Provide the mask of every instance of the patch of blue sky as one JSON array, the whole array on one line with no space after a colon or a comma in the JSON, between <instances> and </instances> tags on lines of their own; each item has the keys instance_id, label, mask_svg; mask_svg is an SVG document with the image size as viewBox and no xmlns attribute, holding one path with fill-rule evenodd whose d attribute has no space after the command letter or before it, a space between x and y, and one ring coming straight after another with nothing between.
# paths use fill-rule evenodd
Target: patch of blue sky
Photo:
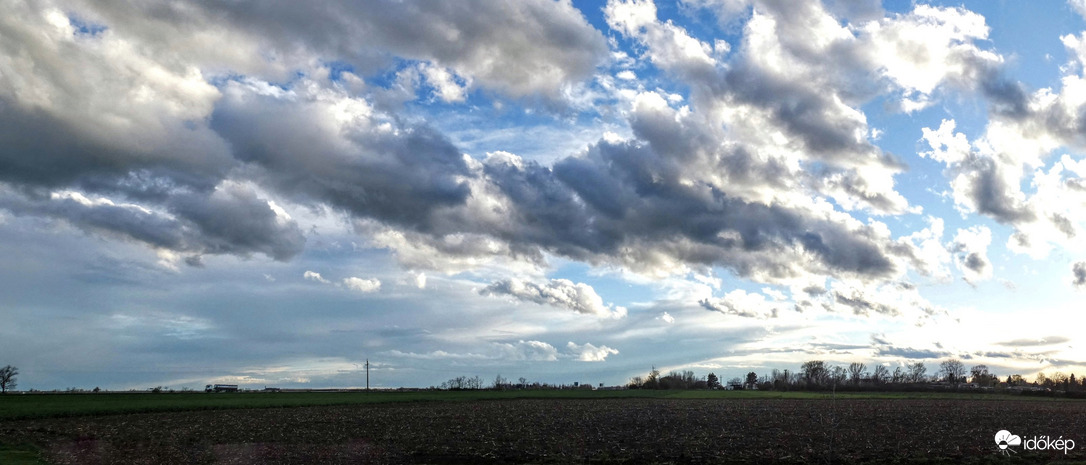
<instances>
[{"instance_id":1,"label":"patch of blue sky","mask_svg":"<svg viewBox=\"0 0 1086 465\"><path fill-rule=\"evenodd\" d=\"M96 37L109 29L106 25L91 22L74 14L69 14L68 19L71 26L73 27L75 35L79 36Z\"/></svg>"},{"instance_id":2,"label":"patch of blue sky","mask_svg":"<svg viewBox=\"0 0 1086 465\"><path fill-rule=\"evenodd\" d=\"M323 63L328 70L329 73L328 78L331 82L339 83L343 82L343 73L357 74L354 65L348 62L339 60L334 60Z\"/></svg>"},{"instance_id":3,"label":"patch of blue sky","mask_svg":"<svg viewBox=\"0 0 1086 465\"><path fill-rule=\"evenodd\" d=\"M990 28L989 38L998 50L1007 57L1007 70L1013 77L1029 86L1030 91L1047 87L1059 87L1060 68L1070 58L1059 37L1069 34L1080 34L1086 26L1085 22L1063 1L1048 0L1039 2L966 2L967 7L975 9L983 14ZM1000 8L991 8L991 3L998 3Z\"/></svg>"},{"instance_id":4,"label":"patch of blue sky","mask_svg":"<svg viewBox=\"0 0 1086 465\"><path fill-rule=\"evenodd\" d=\"M484 159L487 153L502 151L512 153L526 159L549 165L559 159L578 154L589 145L597 142L605 131L624 132L625 123L615 118L605 118L591 111L566 115L544 111L531 111L531 106L512 100L502 100L500 105L495 105L491 97L478 92L472 92L465 103L448 103L437 99L421 97L418 101L407 104L411 112L447 135L459 150L477 159Z\"/></svg>"},{"instance_id":5,"label":"patch of blue sky","mask_svg":"<svg viewBox=\"0 0 1086 465\"><path fill-rule=\"evenodd\" d=\"M607 268L594 267L588 264L561 259L553 260L555 267L548 275L551 279L567 279L574 282L580 282L591 285L601 297L605 304L610 303L621 306L630 306L635 303L642 303L649 302L655 299L656 295L650 287L628 281L619 273Z\"/></svg>"}]
</instances>

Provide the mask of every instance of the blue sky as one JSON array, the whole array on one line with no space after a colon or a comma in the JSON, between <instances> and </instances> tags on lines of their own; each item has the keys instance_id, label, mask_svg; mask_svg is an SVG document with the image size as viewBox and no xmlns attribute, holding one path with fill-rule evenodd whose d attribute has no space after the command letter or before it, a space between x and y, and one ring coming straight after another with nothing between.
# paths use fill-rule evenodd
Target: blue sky
<instances>
[{"instance_id":1,"label":"blue sky","mask_svg":"<svg viewBox=\"0 0 1086 465\"><path fill-rule=\"evenodd\" d=\"M0 23L0 192L0 364L19 366L21 389L192 387L223 381L253 387L343 387L364 385L367 358L373 386L430 386L460 375L566 383L620 384L655 367L730 377L797 367L807 360L889 366L956 358L1001 374L1086 374L1086 348L1078 344L1079 306L1086 283L1086 124L1081 120L1086 104L1086 2L928 2L723 0L574 2L548 1L241 3L157 2L121 7L80 0L15 2Z\"/></svg>"}]
</instances>

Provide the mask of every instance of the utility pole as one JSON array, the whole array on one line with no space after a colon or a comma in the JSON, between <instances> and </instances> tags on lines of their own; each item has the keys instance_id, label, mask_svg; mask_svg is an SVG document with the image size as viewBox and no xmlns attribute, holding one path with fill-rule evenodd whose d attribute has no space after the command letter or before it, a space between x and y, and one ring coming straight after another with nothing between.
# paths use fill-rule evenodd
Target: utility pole
<instances>
[{"instance_id":1,"label":"utility pole","mask_svg":"<svg viewBox=\"0 0 1086 465\"><path fill-rule=\"evenodd\" d=\"M366 390L369 391L369 365L368 358L367 358L365 363L366 377Z\"/></svg>"}]
</instances>

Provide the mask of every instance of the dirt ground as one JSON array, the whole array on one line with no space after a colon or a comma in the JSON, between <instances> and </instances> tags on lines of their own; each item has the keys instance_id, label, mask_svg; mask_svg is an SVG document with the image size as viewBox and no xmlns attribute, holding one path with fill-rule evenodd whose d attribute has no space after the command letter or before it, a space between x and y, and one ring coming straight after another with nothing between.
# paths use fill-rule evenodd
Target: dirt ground
<instances>
[{"instance_id":1,"label":"dirt ground","mask_svg":"<svg viewBox=\"0 0 1086 465\"><path fill-rule=\"evenodd\" d=\"M764 399L759 400L561 399L395 404L173 412L12 421L0 424L0 442L36 445L47 462L59 464L163 464L508 463L1034 463L1086 459L1086 402L880 399L814 400ZM1075 440L1075 449L1035 451L1011 446L1005 456L993 438L1002 429L1026 439L1044 436Z\"/></svg>"}]
</instances>

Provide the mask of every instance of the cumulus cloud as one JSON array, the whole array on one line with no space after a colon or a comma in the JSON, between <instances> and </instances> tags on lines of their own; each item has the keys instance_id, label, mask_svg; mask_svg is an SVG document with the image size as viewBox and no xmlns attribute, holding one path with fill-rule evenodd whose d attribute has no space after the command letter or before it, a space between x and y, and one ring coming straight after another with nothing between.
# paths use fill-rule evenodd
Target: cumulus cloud
<instances>
[{"instance_id":1,"label":"cumulus cloud","mask_svg":"<svg viewBox=\"0 0 1086 465\"><path fill-rule=\"evenodd\" d=\"M497 344L501 351L504 358L511 360L540 361L556 361L558 358L558 350L550 344L545 342L533 340L522 340L515 343L501 343Z\"/></svg>"},{"instance_id":2,"label":"cumulus cloud","mask_svg":"<svg viewBox=\"0 0 1086 465\"><path fill-rule=\"evenodd\" d=\"M378 291L381 287L381 283L380 280L372 278L366 279L355 277L349 277L343 279L342 283L346 288L364 293L369 293Z\"/></svg>"},{"instance_id":3,"label":"cumulus cloud","mask_svg":"<svg viewBox=\"0 0 1086 465\"><path fill-rule=\"evenodd\" d=\"M992 265L987 256L987 249L991 241L991 232L986 226L976 226L966 229L959 229L951 245L951 250L955 258L955 264L963 274L963 278L968 282L973 283L990 278L992 274Z\"/></svg>"},{"instance_id":4,"label":"cumulus cloud","mask_svg":"<svg viewBox=\"0 0 1086 465\"><path fill-rule=\"evenodd\" d=\"M457 7L444 13L411 5L327 5L323 8L282 4L261 6L259 14L242 5L142 4L129 9L75 0L63 10L34 2L16 5L0 21L0 34L12 39L0 46L0 138L0 181L35 190L42 187L87 196L102 195L139 209L73 208L15 196L4 201L4 207L22 214L55 216L92 231L105 231L175 252L192 254L187 261L197 264L199 254L264 254L281 261L296 255L305 241L294 223L272 222L265 201L235 188L221 188L230 170L247 164L246 177L304 203L318 202L414 229L433 208L463 201L468 192L457 177L465 174L459 152L440 135L424 127L399 127L394 118L382 119L364 99L352 99L309 80L289 83L297 69L312 70L313 56L339 57L357 66L356 72L376 71L389 52L419 61L418 70L441 100L460 102L474 82L515 97L537 96L560 101L563 88L589 76L607 54L603 39L570 4L545 1L522 2L511 8L500 2L479 1L472 12ZM205 70L230 76L216 82ZM287 85L269 84L268 79L285 79ZM223 52L226 41L239 53ZM367 14L349 14L358 6ZM532 55L519 52L531 45ZM278 132L280 141L266 138Z\"/></svg>"},{"instance_id":5,"label":"cumulus cloud","mask_svg":"<svg viewBox=\"0 0 1086 465\"><path fill-rule=\"evenodd\" d=\"M930 216L926 218L930 226L912 234L899 238L894 248L899 254L905 256L916 270L923 275L932 276L940 280L947 280L951 276L948 267L951 261L951 255L942 242L945 227L943 219Z\"/></svg>"},{"instance_id":6,"label":"cumulus cloud","mask_svg":"<svg viewBox=\"0 0 1086 465\"><path fill-rule=\"evenodd\" d=\"M430 64L420 65L420 69L427 82L433 89L434 96L446 102L452 103L457 102L462 102L466 99L467 87L470 86L470 81L465 82L464 78L459 78L448 70L444 68Z\"/></svg>"},{"instance_id":7,"label":"cumulus cloud","mask_svg":"<svg viewBox=\"0 0 1086 465\"><path fill-rule=\"evenodd\" d=\"M647 45L646 57L658 67L700 80L710 77L714 72L716 62L712 55L713 47L690 36L685 30L669 21L664 23L658 22L655 4L650 0L634 0L630 1L609 1L604 8L605 17L611 28L620 31L626 35L636 37Z\"/></svg>"},{"instance_id":8,"label":"cumulus cloud","mask_svg":"<svg viewBox=\"0 0 1086 465\"><path fill-rule=\"evenodd\" d=\"M593 362L604 362L609 355L618 355L619 351L604 345L597 347L590 343L579 345L571 341L567 344L567 348L572 356L578 361Z\"/></svg>"},{"instance_id":9,"label":"cumulus cloud","mask_svg":"<svg viewBox=\"0 0 1086 465\"><path fill-rule=\"evenodd\" d=\"M480 291L481 295L508 295L520 300L532 302L539 304L566 308L582 314L613 318L624 318L628 312L624 307L604 304L602 299L590 285L583 283L577 283L564 279L554 279L542 285L514 278L496 281Z\"/></svg>"},{"instance_id":10,"label":"cumulus cloud","mask_svg":"<svg viewBox=\"0 0 1086 465\"><path fill-rule=\"evenodd\" d=\"M534 0L508 4L500 1L474 0L454 6L416 2L407 3L369 0L355 3L326 2L297 4L291 2L218 4L213 7L196 4L186 5L203 21L215 21L215 26L238 28L265 39L281 55L299 54L297 47L304 47L309 54L338 57L364 69L376 67L386 54L436 63L484 86L515 97L538 95L559 100L563 87L589 76L606 58L606 44L601 33L590 26L581 13L568 2ZM155 10L148 7L146 12L154 16Z\"/></svg>"},{"instance_id":11,"label":"cumulus cloud","mask_svg":"<svg viewBox=\"0 0 1086 465\"><path fill-rule=\"evenodd\" d=\"M382 283L379 279L371 278L347 277L338 282L334 282L326 278L320 273L308 270L303 273L304 279L321 283L333 285L362 293L370 293L379 291Z\"/></svg>"},{"instance_id":12,"label":"cumulus cloud","mask_svg":"<svg viewBox=\"0 0 1086 465\"><path fill-rule=\"evenodd\" d=\"M953 120L943 120L938 130L923 129L923 138L933 150L920 154L945 163L956 205L962 211L968 213L975 212L987 215L1001 222L1015 224L1032 221L1036 216L1028 205L1019 185L1021 167L1007 162L994 154L989 145L982 144L978 147L969 143L963 134L954 132L956 124Z\"/></svg>"},{"instance_id":13,"label":"cumulus cloud","mask_svg":"<svg viewBox=\"0 0 1086 465\"><path fill-rule=\"evenodd\" d=\"M1054 245L1076 248L1077 227L1086 219L1086 212L1081 207L1083 171L1078 161L1065 155L1053 163L1046 160L1060 145L1079 150L1086 146L1086 139L1082 138L1082 122L1079 116L1086 105L1083 90L1086 86L1082 73L1085 48L1082 36L1066 35L1060 38L1072 59L1060 69L1063 73L1058 87L1041 89L1029 94L1019 84L1007 82L998 76L998 69L988 73L992 78L981 89L993 102L993 115L983 133L971 142L955 130L954 120L944 120L938 130L925 129L923 138L933 150L921 154L945 163L956 206L965 213L979 213L1016 228L1006 244L1010 250L1043 259ZM1021 186L1027 181L1036 189L1032 192L1024 191Z\"/></svg>"},{"instance_id":14,"label":"cumulus cloud","mask_svg":"<svg viewBox=\"0 0 1086 465\"><path fill-rule=\"evenodd\" d=\"M825 60L801 46L804 34L827 34L843 45L856 39L823 10L812 9L814 30L789 29L795 13L768 8L752 21L736 67L718 65L728 44L704 44L673 23L659 21L652 2L611 2L605 13L611 26L645 44L645 59L696 87L691 107L673 108L677 101L652 91L636 96L629 118L634 140L602 139L582 154L545 166L506 153L472 160L436 129L400 116L318 73L284 77L234 56L154 53L180 45L151 26L168 22L193 29L191 48L207 47L209 32L230 21L229 37L304 69L313 69L301 56L338 57L355 65L354 74L378 68L370 58L387 54L418 61L410 68L444 100L459 101L474 84L516 96L548 95L593 71L602 58L602 38L569 3L532 1L509 7L490 1L448 11L409 4L370 6L383 14L353 15L349 6L305 7L276 3L258 10L224 5L211 15L206 7L137 8L148 17L107 5L79 4L79 11L106 28L104 33L83 38L67 16L48 11L20 11L20 17L51 31L55 56L40 61L85 62L98 83L66 75L43 75L20 86L53 86L6 97L27 108L29 95L64 95L60 83L73 79L91 90L74 92L70 100L44 101L45 114L60 119L63 109L102 105L96 113L136 112L140 105L114 108L108 89L157 89L147 115L133 114L129 120L156 127L120 126L124 131L164 135L141 145L154 153L128 156L114 141L140 140L132 134L81 126L96 118L78 115L66 125L45 121L41 125L80 132L81 137L27 138L25 145L70 139L116 159L75 156L72 161L100 160L65 175L35 172L44 166L15 155L29 151L19 143L9 144L8 170L19 183L74 185L90 192L120 192L122 200L150 211L171 213L157 222L187 221L201 244L184 246L168 233L132 232L154 246L186 253L260 253L282 260L298 254L304 242L299 228L258 196L225 186L227 176L238 176L297 205L322 205L349 214L372 245L392 249L407 267L451 271L506 258L539 266L549 254L658 274L680 273L688 266L723 266L756 281L778 282L820 275L885 278L904 272L888 234L878 224L865 224L828 207L828 196L847 207L899 213L909 207L891 185L900 164L866 140L870 130L841 79L809 79L821 70L795 76L758 61L761 51L775 51L813 65ZM161 66L163 80L141 84L144 75L113 71L125 63L99 54L108 47L136 49L137 68ZM234 61L248 75L226 74L211 85L200 69L222 69ZM776 128L799 143L760 139L750 124ZM14 19L3 26L29 41L44 41ZM531 64L519 51L533 30L546 40L532 40ZM35 120L22 110L7 129ZM206 146L172 143L176 138L206 140ZM420 24L406 37L394 24ZM11 141L40 130L12 129ZM55 215L79 223L80 217L56 209ZM570 308L595 314L599 309L580 303ZM247 218L241 229L223 218ZM774 39L770 33L783 27L789 35ZM48 152L69 158L67 147Z\"/></svg>"},{"instance_id":15,"label":"cumulus cloud","mask_svg":"<svg viewBox=\"0 0 1086 465\"><path fill-rule=\"evenodd\" d=\"M725 294L722 298L712 299L704 299L698 302L705 309L722 313L728 315L733 315L752 318L776 318L784 308L783 304L774 301L759 293L749 293L741 289L737 289Z\"/></svg>"},{"instance_id":16,"label":"cumulus cloud","mask_svg":"<svg viewBox=\"0 0 1086 465\"><path fill-rule=\"evenodd\" d=\"M947 310L930 302L920 294L916 285L906 281L874 282L866 282L859 280L835 280L825 288L817 287L807 288L798 293L793 289L794 309L801 312L818 311L868 317L898 318L910 320L917 326L922 326L941 319L949 315Z\"/></svg>"},{"instance_id":17,"label":"cumulus cloud","mask_svg":"<svg viewBox=\"0 0 1086 465\"><path fill-rule=\"evenodd\" d=\"M1086 287L1086 262L1075 262L1072 267L1072 282L1073 286L1077 288L1081 288Z\"/></svg>"},{"instance_id":18,"label":"cumulus cloud","mask_svg":"<svg viewBox=\"0 0 1086 465\"><path fill-rule=\"evenodd\" d=\"M199 264L201 254L232 254L244 256L260 253L277 260L290 260L304 248L305 238L297 223L277 209L274 204L262 198L249 186L227 182L208 192L183 192L175 194L156 205L145 205L67 190L53 191L46 196L30 195L0 187L0 206L17 214L50 217L64 220L85 231L142 243L160 250L187 255L189 264Z\"/></svg>"},{"instance_id":19,"label":"cumulus cloud","mask_svg":"<svg viewBox=\"0 0 1086 465\"><path fill-rule=\"evenodd\" d=\"M1081 16L1086 17L1086 0L1068 0L1068 4Z\"/></svg>"},{"instance_id":20,"label":"cumulus cloud","mask_svg":"<svg viewBox=\"0 0 1086 465\"><path fill-rule=\"evenodd\" d=\"M671 21L661 20L653 1L609 1L603 15L610 29L638 44L638 55L619 72L598 69L608 55L606 41L569 2L530 0L514 4L479 0L454 6L372 0L356 4L275 2L254 9L250 4L154 3L126 7L73 0L69 12L37 4L18 4L0 22L0 34L18 39L0 45L0 183L0 206L17 214L61 219L87 231L138 241L198 264L202 254L262 255L288 261L305 247L300 226L279 204L343 213L369 246L389 249L407 269L453 272L495 264L543 269L551 256L660 276L719 266L746 280L789 285L831 280L892 284L910 270L941 277L950 260L932 247L941 240L942 224L896 240L885 224L852 214L895 215L920 211L894 189L895 177L906 165L874 144L863 106L889 93L905 106L935 101L944 86L978 90L996 104L997 122L1024 135L1026 122L1074 112L1070 93L1053 100L1024 94L1001 76L1002 56L979 48L989 32L982 18L965 10L918 5L910 11L855 25L841 24L842 7L757 1L738 41L708 43ZM635 81L651 65L690 90L687 97L639 87L620 101L629 137L608 136L549 165L501 152L469 156L441 131L387 101L413 98L428 85L430 98L456 104L483 94L517 98L531 111L541 99L550 108L598 71ZM946 163L958 206L1020 226L1020 241L1048 239L1025 226L1040 217L1072 236L1081 217L1070 211L1042 211L1020 195L1020 167L1002 156L1017 139L999 139L994 128L984 140L969 142L950 121L924 133L932 159ZM586 284L562 280L536 283L500 278L483 292L618 319L627 309L607 304ZM759 294L729 294L701 305L727 314L772 316L783 304ZM851 289L823 293L824 305L861 313L893 313L893 306ZM970 279L983 279L986 259L974 249L955 262ZM1051 137L1073 140L1077 122L1063 115ZM1038 185L1075 185L1068 164L1057 181ZM1064 45L1076 51L1082 40L1068 35ZM747 2L728 2L727 11L746 10ZM347 278L339 285L375 289ZM871 7L846 13L870 18ZM79 21L94 23L97 32L86 32Z\"/></svg>"},{"instance_id":21,"label":"cumulus cloud","mask_svg":"<svg viewBox=\"0 0 1086 465\"><path fill-rule=\"evenodd\" d=\"M307 270L303 274L303 279L310 280L326 284L332 284L328 279L323 278L321 274L317 272Z\"/></svg>"},{"instance_id":22,"label":"cumulus cloud","mask_svg":"<svg viewBox=\"0 0 1086 465\"><path fill-rule=\"evenodd\" d=\"M152 178L166 176L172 183L190 182L202 187L214 186L233 164L227 147L202 121L210 114L220 93L197 68L149 54L139 39L108 29L97 34L82 34L65 11L40 2L21 2L10 5L0 23L0 34L7 38L0 46L0 116L0 181L25 185L56 187L119 177L141 172Z\"/></svg>"},{"instance_id":23,"label":"cumulus cloud","mask_svg":"<svg viewBox=\"0 0 1086 465\"><path fill-rule=\"evenodd\" d=\"M376 217L386 222L412 228L433 229L431 212L440 208L462 204L470 192L463 178L468 172L462 155L443 135L426 126L400 127L396 121L375 109L366 100L349 96L342 90L322 88L312 81L302 81L294 91L283 94L265 92L259 82L239 81L226 84L224 99L217 108L211 125L235 146L235 156L251 165L261 181L303 202L323 202L361 217Z\"/></svg>"}]
</instances>

